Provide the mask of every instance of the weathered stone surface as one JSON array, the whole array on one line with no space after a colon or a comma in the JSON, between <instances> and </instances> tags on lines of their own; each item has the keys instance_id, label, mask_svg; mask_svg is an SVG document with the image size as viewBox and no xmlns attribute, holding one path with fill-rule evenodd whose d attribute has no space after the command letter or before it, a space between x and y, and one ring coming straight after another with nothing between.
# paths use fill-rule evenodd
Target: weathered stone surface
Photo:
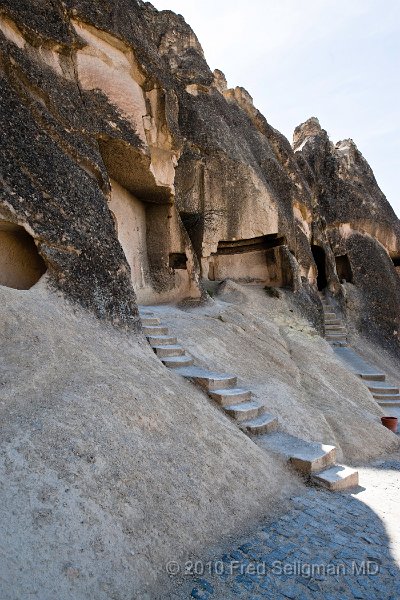
<instances>
[{"instance_id":1,"label":"weathered stone surface","mask_svg":"<svg viewBox=\"0 0 400 600\"><path fill-rule=\"evenodd\" d=\"M294 254L296 245L294 205L305 206L310 202L309 193L294 159L292 151L286 139L273 129L253 106L250 96L242 89L219 91L218 86L210 86L206 90L204 86L195 93L185 90L180 92L180 105L179 124L186 141L178 166L176 180L177 204L201 263L203 277L210 279L218 278L211 268L215 257L219 257L218 243L225 241L259 241L265 236L266 247L274 248L273 237L278 239L276 246L287 246ZM248 272L251 279L269 282L268 274L252 273L252 251L246 252L240 247L235 254L242 266L242 273L236 264L231 264L219 279L230 278L245 280L244 271Z\"/></svg>"},{"instance_id":2,"label":"weathered stone surface","mask_svg":"<svg viewBox=\"0 0 400 600\"><path fill-rule=\"evenodd\" d=\"M359 331L384 343L399 353L400 280L395 266L400 255L400 222L380 189L368 164L351 139L332 144L316 118L311 118L296 129L294 135L294 149L297 159L315 199L313 212L314 242L323 247L326 253L326 265L328 285L332 292L342 297L342 305L351 321L355 323ZM341 287L339 280L341 271L348 283ZM345 266L344 257L351 268Z\"/></svg>"},{"instance_id":3,"label":"weathered stone surface","mask_svg":"<svg viewBox=\"0 0 400 600\"><path fill-rule=\"evenodd\" d=\"M158 13L152 8L145 9L141 3L119 3L112 18L107 4L77 3L17 3L5 2L2 9L0 42L2 55L1 84L3 119L1 152L4 182L0 207L1 219L23 227L32 236L46 265L49 283L63 290L69 297L115 323L135 327L138 319L132 283L137 284L133 271L141 270L140 255L129 261L121 239L108 202L113 200L109 178L116 180L113 190L121 186L143 204L146 217L141 224L141 233L146 240L144 249L151 267L144 287L154 291L155 298L199 296L196 274L196 260L190 248L190 243L173 205L174 171L179 154L180 144L176 121L176 96L164 76L164 88L156 75L165 72L164 63L159 56L153 65L156 52L147 18ZM171 262L171 255L182 254L184 267L178 271ZM128 219L127 209L121 211L119 221ZM144 63L152 67L147 71Z\"/></svg>"},{"instance_id":4,"label":"weathered stone surface","mask_svg":"<svg viewBox=\"0 0 400 600\"><path fill-rule=\"evenodd\" d=\"M321 329L322 315L316 288L328 287L358 331L399 352L400 279L400 224L374 179L371 169L350 139L333 145L315 117L296 128L293 147L257 110L249 93L240 86L229 90L223 72L209 70L199 40L181 16L136 0L114 2L81 0L22 2L3 1L0 22L3 127L2 158L5 184L0 205L1 220L24 228L33 238L47 269L47 280L77 302L117 324L137 326L136 297L143 304L201 298L200 276L206 282L230 279L295 290L295 304Z\"/></svg>"},{"instance_id":5,"label":"weathered stone surface","mask_svg":"<svg viewBox=\"0 0 400 600\"><path fill-rule=\"evenodd\" d=\"M394 329L398 313L398 224L355 148L347 143L334 149L314 121L298 132L296 149L260 115L244 88L228 89L222 72L209 70L197 37L181 17L137 0L3 0L0 11L1 157L3 184L0 200L0 253L3 260L0 284L33 289L28 293L1 287L2 357L1 401L3 486L1 505L10 518L1 522L5 594L87 598L169 596L166 562L184 552L197 553L270 511L301 486L271 452L266 454L229 422L214 404L176 375L167 372L144 340L113 330L47 290L47 285L114 325L140 329L136 300L144 304L202 298L200 274L206 282L224 277L214 302L194 308L162 307L170 316L172 333L178 319L189 355L164 346L177 344L164 325L143 325L143 333L160 346L164 364L215 391L236 383L236 376L219 377L213 372L232 368L246 387L251 382L255 401L245 406L230 405L231 414L243 417L242 428L261 434L277 427L265 408L278 415L286 433L337 445L341 456L362 460L391 449L397 441L379 423L382 412L365 386L337 362L326 343L299 313L321 328L323 313L316 286L328 286L361 331L376 336L395 352L398 342ZM31 269L16 271L4 250L9 248ZM266 284L266 289L231 282L228 278ZM357 207L365 193L370 192L365 212ZM325 249L323 269L316 248ZM348 271L354 284L340 281ZM209 594L213 587L201 581L202 589ZM296 293L282 292L275 287L289 287ZM374 220L364 217L374 207Z\"/></svg>"}]
</instances>

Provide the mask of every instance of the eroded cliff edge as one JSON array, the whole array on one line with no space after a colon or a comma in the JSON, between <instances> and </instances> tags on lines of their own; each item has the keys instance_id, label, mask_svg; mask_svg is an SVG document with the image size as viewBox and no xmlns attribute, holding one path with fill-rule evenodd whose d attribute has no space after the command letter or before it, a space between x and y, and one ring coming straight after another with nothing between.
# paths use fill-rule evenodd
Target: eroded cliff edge
<instances>
[{"instance_id":1,"label":"eroded cliff edge","mask_svg":"<svg viewBox=\"0 0 400 600\"><path fill-rule=\"evenodd\" d=\"M2 111L2 167L4 180L0 208L3 243L27 256L30 252L17 235L30 235L38 251L33 267L14 287L22 287L46 271L47 281L96 314L119 325L139 329L136 304L198 298L205 294L201 283L231 279L287 287L299 292L312 320L319 322L317 287L326 286L339 300L356 329L399 353L400 277L400 226L366 162L350 139L334 145L314 117L296 129L293 146L255 109L250 95L242 88L228 89L223 73L210 71L197 37L181 17L169 11L159 12L148 3L121 0L111 5L105 1L28 2L2 1L0 22Z\"/></svg>"},{"instance_id":2,"label":"eroded cliff edge","mask_svg":"<svg viewBox=\"0 0 400 600\"><path fill-rule=\"evenodd\" d=\"M2 332L0 404L3 433L1 442L2 506L10 517L1 521L3 597L38 595L44 598L149 598L169 596L166 561L192 553L203 558L216 544L284 506L286 497L302 491L302 483L275 454L261 451L205 394L163 367L142 336L129 334L140 327L136 304L199 301L215 286L215 299L197 307L164 307L167 322L202 366L222 370L232 369L281 420L284 432L337 445L341 457L354 463L391 450L396 440L380 423L381 410L365 386L336 359L331 349L299 312L319 326L323 314L317 288L327 289L358 332L365 333L398 355L399 282L399 224L367 165L351 141L332 144L315 118L296 129L293 147L254 107L251 97L243 88L228 89L222 72L210 72L196 36L181 17L134 0L112 2L2 1L0 22L2 98L2 173L4 180L0 205L0 298ZM382 352L380 362L396 379L398 362Z\"/></svg>"}]
</instances>

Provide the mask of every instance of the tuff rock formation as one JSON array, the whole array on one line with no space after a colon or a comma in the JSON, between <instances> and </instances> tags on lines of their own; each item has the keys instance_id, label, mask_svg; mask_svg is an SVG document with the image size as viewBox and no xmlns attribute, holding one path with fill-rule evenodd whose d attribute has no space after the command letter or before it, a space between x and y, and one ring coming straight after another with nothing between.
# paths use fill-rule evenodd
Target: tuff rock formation
<instances>
[{"instance_id":1,"label":"tuff rock formation","mask_svg":"<svg viewBox=\"0 0 400 600\"><path fill-rule=\"evenodd\" d=\"M328 287L341 301L344 311L359 331L387 345L395 352L399 351L400 280L398 270L400 251L400 222L379 187L371 169L351 139L332 144L326 132L321 128L317 119L313 118L296 128L294 135L294 149L296 158L312 193L313 203L313 228L311 242L317 259L325 254L325 267Z\"/></svg>"},{"instance_id":2,"label":"tuff rock formation","mask_svg":"<svg viewBox=\"0 0 400 600\"><path fill-rule=\"evenodd\" d=\"M338 298L359 331L374 337L399 352L400 284L397 269L400 262L400 226L366 162L350 139L334 145L314 117L296 129L293 147L254 107L251 96L242 88L228 89L222 71L210 72L198 39L182 17L168 11L158 12L149 3L133 0L87 2L83 0L21 2L2 0L0 21L2 110L2 168L4 180L0 205L2 247L31 275L14 282L15 287L30 287L45 271L48 284L63 291L71 299L116 324L138 328L136 300L143 303L202 298L209 282L229 279L291 289L303 298L303 305L316 324L319 320L317 287L326 287ZM6 266L2 282L10 285ZM13 244L21 250L12 254Z\"/></svg>"},{"instance_id":3,"label":"tuff rock formation","mask_svg":"<svg viewBox=\"0 0 400 600\"><path fill-rule=\"evenodd\" d=\"M5 519L0 519L0 600L30 597L49 599L143 600L186 597L166 571L168 561L215 557L217 546L285 506L286 499L304 490L304 484L279 455L256 444L200 389L163 366L142 334L137 304L165 304L154 308L170 329L173 348L179 335L199 368L235 373L254 399L270 411L285 435L336 446L338 459L358 463L394 449L398 439L381 425L382 410L364 383L342 363L322 337L323 312L319 290L326 290L330 304L346 324L353 346L362 343L364 356L394 381L398 380L400 293L400 224L352 140L333 144L314 117L296 128L293 145L267 122L244 88L229 89L222 71L210 72L198 39L182 17L137 0L2 0L0 7L1 84L0 319L2 327L0 359L0 502Z\"/></svg>"}]
</instances>

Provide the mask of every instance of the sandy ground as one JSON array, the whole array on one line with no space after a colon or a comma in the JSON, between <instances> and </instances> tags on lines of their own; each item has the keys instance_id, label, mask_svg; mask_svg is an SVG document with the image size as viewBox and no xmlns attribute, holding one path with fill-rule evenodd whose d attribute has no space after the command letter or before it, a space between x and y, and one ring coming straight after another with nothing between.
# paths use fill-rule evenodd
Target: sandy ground
<instances>
[{"instance_id":1,"label":"sandy ground","mask_svg":"<svg viewBox=\"0 0 400 600\"><path fill-rule=\"evenodd\" d=\"M400 570L400 507L399 503L400 485L400 451L396 452L388 456L376 460L371 463L360 468L360 475L364 482L364 488L359 493L355 494L356 498L365 505L369 507L380 520L385 529L388 540L388 545L394 561Z\"/></svg>"},{"instance_id":2,"label":"sandy ground","mask_svg":"<svg viewBox=\"0 0 400 600\"><path fill-rule=\"evenodd\" d=\"M0 392L1 429L0 440L0 599L9 600L37 597L41 600L152 598L161 585L169 555L181 555L189 549L199 552L276 508L279 501L301 485L280 462L262 452L200 391L162 366L144 339L120 333L66 303L40 286L26 292L0 288L1 333Z\"/></svg>"},{"instance_id":3,"label":"sandy ground","mask_svg":"<svg viewBox=\"0 0 400 600\"><path fill-rule=\"evenodd\" d=\"M52 600L153 599L167 586L165 564L170 556L202 555L285 507L285 499L302 489L303 483L279 460L258 447L238 429L207 396L161 364L142 337L118 332L64 301L41 284L27 292L0 288L1 336L0 373L1 436L0 441L0 599L17 600L33 597ZM337 444L348 460L361 461L390 449L398 440L378 423L381 411L363 385L340 365L327 345L308 324L295 315L286 300L266 298L262 290L233 288L222 297L200 309L161 308L162 314L201 365L237 373L280 419L284 429L303 437Z\"/></svg>"}]
</instances>

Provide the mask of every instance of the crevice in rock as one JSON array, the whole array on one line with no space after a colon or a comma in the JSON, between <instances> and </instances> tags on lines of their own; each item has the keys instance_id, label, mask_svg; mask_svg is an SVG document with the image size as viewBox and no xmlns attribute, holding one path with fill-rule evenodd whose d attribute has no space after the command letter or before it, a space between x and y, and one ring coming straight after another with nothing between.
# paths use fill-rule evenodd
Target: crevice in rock
<instances>
[{"instance_id":1,"label":"crevice in rock","mask_svg":"<svg viewBox=\"0 0 400 600\"><path fill-rule=\"evenodd\" d=\"M231 240L226 241L222 240L218 243L217 254L223 255L232 254L237 254L273 248L285 244L286 240L285 236L281 236L278 233L274 234L270 234L249 239Z\"/></svg>"}]
</instances>

